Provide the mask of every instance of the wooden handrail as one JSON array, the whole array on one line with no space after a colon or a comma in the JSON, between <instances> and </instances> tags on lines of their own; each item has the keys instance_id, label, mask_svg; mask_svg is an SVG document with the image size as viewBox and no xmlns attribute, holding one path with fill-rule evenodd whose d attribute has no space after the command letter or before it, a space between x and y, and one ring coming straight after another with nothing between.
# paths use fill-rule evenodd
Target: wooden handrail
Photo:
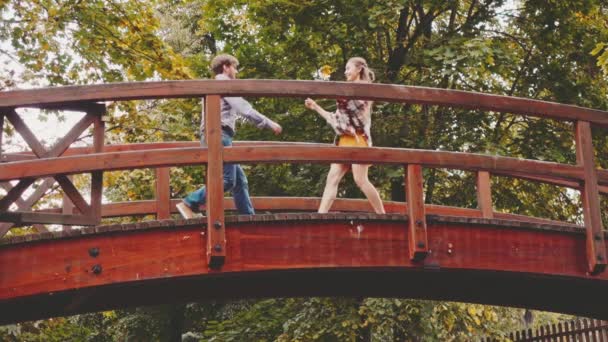
<instances>
[{"instance_id":1,"label":"wooden handrail","mask_svg":"<svg viewBox=\"0 0 608 342\"><path fill-rule=\"evenodd\" d=\"M386 84L369 84L344 82L294 81L282 80L193 80L189 81L171 81L116 83L97 85L56 87L0 92L0 108L29 107L48 107L61 108L61 104L68 107L76 103L102 101L118 101L169 98L203 97L212 94L239 96L306 97L320 97L333 98L340 97L364 99L379 101L422 104L513 113L562 120L581 120L608 127L608 112L571 105L521 98L472 92L456 90Z\"/></svg>"},{"instance_id":2,"label":"wooden handrail","mask_svg":"<svg viewBox=\"0 0 608 342\"><path fill-rule=\"evenodd\" d=\"M224 148L224 161L234 163L281 163L285 162L304 163L330 163L334 162L353 163L367 163L393 165L402 165L406 163L419 164L426 167L449 168L474 171L483 170L518 177L519 175L542 176L574 181L584 180L583 169L578 166L548 162L468 153L392 148L343 148L332 145L306 145L290 144L286 146L277 144L270 146L259 145L253 146L238 146ZM24 178L35 178L59 174L73 174L97 171L107 171L154 167L194 165L208 163L208 150L204 148L176 148L103 153L21 161L0 164L0 182Z\"/></svg>"}]
</instances>

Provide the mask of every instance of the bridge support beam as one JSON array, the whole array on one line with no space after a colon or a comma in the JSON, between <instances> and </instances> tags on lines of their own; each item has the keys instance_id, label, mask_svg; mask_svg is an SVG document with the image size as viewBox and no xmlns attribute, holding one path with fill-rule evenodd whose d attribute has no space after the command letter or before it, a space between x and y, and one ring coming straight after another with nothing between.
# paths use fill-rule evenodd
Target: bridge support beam
<instances>
[{"instance_id":1,"label":"bridge support beam","mask_svg":"<svg viewBox=\"0 0 608 342\"><path fill-rule=\"evenodd\" d=\"M8 192L0 201L0 220L23 224L44 222L43 220L50 219L49 223L68 224L74 224L74 222L91 225L99 223L101 218L101 194L103 171L96 171L92 173L91 192L91 204L87 203L68 176L59 174L54 177L63 189L65 202L71 202L66 209L69 213L59 214L47 214L42 217L37 217L38 214L20 211L16 212L7 211L13 203L17 203L20 210L26 210L40 198L35 199L32 204L23 208L19 204L22 194L35 182L36 178L29 178L21 179L18 184L11 188ZM102 119L105 110L105 105L94 103L84 103L79 105L74 109L86 112L85 116L61 139L49 149L45 148L42 144L13 108L7 110L2 113L2 121L5 116L29 146L36 157L41 158L52 158L61 156L69 147L89 126L94 125L93 139L94 143L94 152L102 152L103 148L104 125ZM5 233L13 224L7 223L0 227L0 233ZM72 205L76 207L81 214L79 218L74 217Z\"/></svg>"},{"instance_id":2,"label":"bridge support beam","mask_svg":"<svg viewBox=\"0 0 608 342\"><path fill-rule=\"evenodd\" d=\"M491 188L490 173L486 171L477 171L477 195L478 207L482 213L482 217L490 219L493 218L493 208L491 192Z\"/></svg>"},{"instance_id":3,"label":"bridge support beam","mask_svg":"<svg viewBox=\"0 0 608 342\"><path fill-rule=\"evenodd\" d=\"M409 256L411 260L422 260L427 256L428 252L427 226L425 212L423 188L423 182L422 169L421 165L407 165L407 180L406 184L408 224L409 238Z\"/></svg>"},{"instance_id":4,"label":"bridge support beam","mask_svg":"<svg viewBox=\"0 0 608 342\"><path fill-rule=\"evenodd\" d=\"M223 202L224 191L223 184L223 147L221 139L221 98L217 95L208 95L205 100L205 137L208 148L208 158L206 184L207 184L206 200L207 222L207 259L209 267L213 269L221 268L225 261L226 254L225 224Z\"/></svg>"},{"instance_id":5,"label":"bridge support beam","mask_svg":"<svg viewBox=\"0 0 608 342\"><path fill-rule=\"evenodd\" d=\"M586 241L587 257L589 272L593 274L597 274L604 271L607 265L606 256L606 248L602 224L600 206L597 172L594 160L594 153L590 123L586 121L576 121L576 148L577 164L584 168L584 182L581 194L583 206L584 221L586 230Z\"/></svg>"}]
</instances>

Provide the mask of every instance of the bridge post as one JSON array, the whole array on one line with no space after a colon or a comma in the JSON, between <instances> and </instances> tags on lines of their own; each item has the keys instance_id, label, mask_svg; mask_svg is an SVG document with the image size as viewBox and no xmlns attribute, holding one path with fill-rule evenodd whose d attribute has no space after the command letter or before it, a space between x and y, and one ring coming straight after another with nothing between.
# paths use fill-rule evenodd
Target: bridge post
<instances>
[{"instance_id":1,"label":"bridge post","mask_svg":"<svg viewBox=\"0 0 608 342\"><path fill-rule=\"evenodd\" d=\"M75 207L73 203L67 195L65 192L62 197L62 214L67 215L73 215L74 213L74 207ZM64 231L73 229L72 228L72 226L68 225L63 225L62 228ZM69 175L68 178L71 181L73 181L73 176Z\"/></svg>"},{"instance_id":2,"label":"bridge post","mask_svg":"<svg viewBox=\"0 0 608 342\"><path fill-rule=\"evenodd\" d=\"M207 260L210 268L221 268L225 261L226 253L225 226L223 202L224 195L223 182L223 147L221 139L221 99L219 95L207 95L205 101L205 138L207 145L208 152L207 175L206 179L207 191L206 209L207 219Z\"/></svg>"},{"instance_id":3,"label":"bridge post","mask_svg":"<svg viewBox=\"0 0 608 342\"><path fill-rule=\"evenodd\" d=\"M584 220L586 231L586 244L589 273L596 274L604 271L606 267L606 249L602 224L597 173L594 158L594 153L590 123L586 121L577 121L575 138L576 140L576 149L577 165L584 168L584 183L581 191L582 199Z\"/></svg>"},{"instance_id":4,"label":"bridge post","mask_svg":"<svg viewBox=\"0 0 608 342\"><path fill-rule=\"evenodd\" d=\"M3 133L4 119L4 115L1 111L0 113L0 163L3 162L3 155L2 151L3 139Z\"/></svg>"},{"instance_id":5,"label":"bridge post","mask_svg":"<svg viewBox=\"0 0 608 342\"><path fill-rule=\"evenodd\" d=\"M407 177L406 186L409 239L409 259L418 261L424 259L428 253L427 225L426 221L423 190L423 182L422 169L421 165L407 165Z\"/></svg>"},{"instance_id":6,"label":"bridge post","mask_svg":"<svg viewBox=\"0 0 608 342\"><path fill-rule=\"evenodd\" d=\"M92 111L88 111L86 115L95 115L93 123L94 124L93 133L93 148L95 153L99 153L103 152L105 129L105 124L104 117L106 114L106 105L101 106L96 106ZM103 171L96 171L91 173L91 200L92 214L97 222L101 221L102 198L103 186Z\"/></svg>"},{"instance_id":7,"label":"bridge post","mask_svg":"<svg viewBox=\"0 0 608 342\"><path fill-rule=\"evenodd\" d=\"M492 203L491 190L490 173L486 171L477 171L477 194L478 208L480 209L483 218L493 218L493 207Z\"/></svg>"},{"instance_id":8,"label":"bridge post","mask_svg":"<svg viewBox=\"0 0 608 342\"><path fill-rule=\"evenodd\" d=\"M156 183L156 220L166 219L170 218L170 167L163 167L155 169L156 179L155 183Z\"/></svg>"}]
</instances>

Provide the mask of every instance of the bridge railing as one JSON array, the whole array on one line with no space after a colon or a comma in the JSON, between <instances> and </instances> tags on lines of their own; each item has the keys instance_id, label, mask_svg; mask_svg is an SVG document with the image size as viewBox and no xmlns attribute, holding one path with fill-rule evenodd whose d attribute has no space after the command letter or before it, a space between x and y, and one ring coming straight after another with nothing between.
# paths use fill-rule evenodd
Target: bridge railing
<instances>
[{"instance_id":1,"label":"bridge railing","mask_svg":"<svg viewBox=\"0 0 608 342\"><path fill-rule=\"evenodd\" d=\"M600 208L599 193L608 191L608 170L596 170L590 125L608 127L608 112L536 100L450 90L392 85L331 82L252 80L213 81L203 80L112 84L88 86L19 90L0 93L0 127L8 120L30 147L32 152L11 154L0 154L0 181L8 192L0 201L0 220L5 221L0 227L0 233L4 233L14 224L30 224L49 223L81 225L96 225L104 215L131 214L154 211L159 219L170 217L172 206L169 191L169 166L206 164L208 195L206 210L208 232L207 248L210 266L220 266L224 261L226 251L222 167L224 162L261 163L291 162L298 163L326 163L335 162L404 165L407 203L393 205L396 211L407 213L411 259L421 259L429 252L426 234L426 214L430 212L487 218L503 216L493 211L490 182L491 175L514 177L579 189L582 196L588 267L591 273L603 272L607 263ZM342 148L320 144L284 143L246 143L224 148L220 140L220 95L246 96L354 98L381 101L467 108L526 115L574 122L577 161L575 165L466 153L393 148ZM208 148L200 148L194 143L168 143L104 146L104 122L105 106L98 102L186 97L205 97ZM422 167L449 168L476 172L479 210L424 205ZM105 213L101 203L103 171L156 167L157 185L157 199L151 203L105 205L111 214ZM57 143L49 149L45 148L22 120L16 110L23 107L83 111L87 114ZM52 177L63 188L66 198L62 213L28 210L53 181L47 180L26 200L20 197L37 178ZM317 205L315 199L294 199L295 201L256 199L256 205L264 200L269 207L280 209L289 205L306 210ZM91 200L88 204L68 176L80 173L91 173ZM88 148L68 148L90 124L94 127L93 147ZM365 208L365 204L355 201L340 201L338 207ZM542 220L511 215L511 219L538 221ZM8 210L14 204L18 206L17 212ZM5 182L18 180L15 186Z\"/></svg>"}]
</instances>

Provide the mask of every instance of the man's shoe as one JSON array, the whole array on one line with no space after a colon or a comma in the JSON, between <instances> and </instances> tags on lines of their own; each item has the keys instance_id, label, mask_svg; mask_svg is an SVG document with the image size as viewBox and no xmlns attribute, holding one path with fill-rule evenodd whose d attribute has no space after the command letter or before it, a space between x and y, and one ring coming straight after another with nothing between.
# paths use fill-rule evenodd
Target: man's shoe
<instances>
[{"instance_id":1,"label":"man's shoe","mask_svg":"<svg viewBox=\"0 0 608 342\"><path fill-rule=\"evenodd\" d=\"M182 216L182 217L186 219L190 219L195 217L194 213L192 210L186 203L182 202L176 205L176 207L178 211Z\"/></svg>"}]
</instances>

